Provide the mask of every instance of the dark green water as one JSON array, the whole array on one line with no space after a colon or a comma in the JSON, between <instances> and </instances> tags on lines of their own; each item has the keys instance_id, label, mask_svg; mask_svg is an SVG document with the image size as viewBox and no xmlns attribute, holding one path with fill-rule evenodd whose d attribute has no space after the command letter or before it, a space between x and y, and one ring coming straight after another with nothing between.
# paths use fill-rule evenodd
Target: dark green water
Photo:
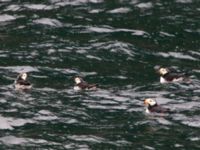
<instances>
[{"instance_id":1,"label":"dark green water","mask_svg":"<svg viewBox=\"0 0 200 150\"><path fill-rule=\"evenodd\" d=\"M27 149L73 149L77 150L98 149L108 149L167 150L171 149L192 150L200 149L200 119L199 115L200 101L200 59L200 51L199 47L200 39L200 6L198 0L171 0L167 1L125 0L47 0L40 1L34 0L30 1L20 0L0 0L0 107L0 149L16 149L20 150ZM184 83L161 85L154 69L156 65L171 67L181 72L187 72L192 79L192 83L188 84ZM144 111L143 100L149 97L156 98L158 102L176 113L165 117L147 115ZM99 84L99 90L91 92L73 92L73 77L77 75L83 76L86 81ZM14 91L12 84L18 74L23 71L29 72L29 79L33 84L33 90L26 92Z\"/></svg>"}]
</instances>

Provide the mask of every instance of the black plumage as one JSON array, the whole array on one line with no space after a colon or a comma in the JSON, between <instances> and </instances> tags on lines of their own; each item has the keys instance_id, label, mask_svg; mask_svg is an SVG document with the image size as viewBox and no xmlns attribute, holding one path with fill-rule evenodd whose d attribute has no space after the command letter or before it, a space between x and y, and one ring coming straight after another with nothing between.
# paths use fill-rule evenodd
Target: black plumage
<instances>
[{"instance_id":1,"label":"black plumage","mask_svg":"<svg viewBox=\"0 0 200 150\"><path fill-rule=\"evenodd\" d=\"M21 73L21 75L20 73L15 81L15 87L16 89L20 89L24 90L29 89L33 86L31 84L28 80L27 82L27 73Z\"/></svg>"},{"instance_id":2,"label":"black plumage","mask_svg":"<svg viewBox=\"0 0 200 150\"><path fill-rule=\"evenodd\" d=\"M171 73L169 72L164 75L161 76L166 80L166 81L171 82L175 80L181 80L185 79L185 76L183 74Z\"/></svg>"},{"instance_id":3,"label":"black plumage","mask_svg":"<svg viewBox=\"0 0 200 150\"><path fill-rule=\"evenodd\" d=\"M170 109L169 108L165 108L157 104L156 100L149 98L148 98L144 100L144 104L147 106L146 111L148 113L170 113Z\"/></svg>"},{"instance_id":4,"label":"black plumage","mask_svg":"<svg viewBox=\"0 0 200 150\"><path fill-rule=\"evenodd\" d=\"M90 84L85 81L80 77L75 77L74 81L75 79L75 84L74 89L77 90L96 90L97 88L97 84Z\"/></svg>"},{"instance_id":5,"label":"black plumage","mask_svg":"<svg viewBox=\"0 0 200 150\"><path fill-rule=\"evenodd\" d=\"M170 111L170 109L169 108L165 108L157 104L153 106L150 106L150 104L147 108L151 113L155 113L153 112L158 113L169 113Z\"/></svg>"},{"instance_id":6,"label":"black plumage","mask_svg":"<svg viewBox=\"0 0 200 150\"><path fill-rule=\"evenodd\" d=\"M78 84L75 85L78 86L82 89L87 89L96 88L96 84L89 84L86 82L82 82Z\"/></svg>"},{"instance_id":7,"label":"black plumage","mask_svg":"<svg viewBox=\"0 0 200 150\"><path fill-rule=\"evenodd\" d=\"M187 78L185 74L175 73L177 72L172 72L170 69L166 68L160 68L158 71L158 72L160 75L160 82L163 83L175 82L180 81L189 81L189 79L188 76Z\"/></svg>"},{"instance_id":8,"label":"black plumage","mask_svg":"<svg viewBox=\"0 0 200 150\"><path fill-rule=\"evenodd\" d=\"M16 84L27 86L30 86L31 84L29 81L21 79L17 80L16 79Z\"/></svg>"}]
</instances>

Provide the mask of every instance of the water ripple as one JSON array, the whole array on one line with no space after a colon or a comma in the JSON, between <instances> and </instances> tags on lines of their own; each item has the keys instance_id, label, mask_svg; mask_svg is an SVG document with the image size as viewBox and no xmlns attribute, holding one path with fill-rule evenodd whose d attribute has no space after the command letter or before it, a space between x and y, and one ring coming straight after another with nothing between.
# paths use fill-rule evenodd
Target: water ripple
<instances>
[{"instance_id":1,"label":"water ripple","mask_svg":"<svg viewBox=\"0 0 200 150\"><path fill-rule=\"evenodd\" d=\"M86 3L86 4L89 3L101 3L105 0L72 0L74 1L68 0L63 1L61 0L51 0L51 2L59 6L65 6L69 5L76 6L82 5Z\"/></svg>"},{"instance_id":2,"label":"water ripple","mask_svg":"<svg viewBox=\"0 0 200 150\"><path fill-rule=\"evenodd\" d=\"M40 71L36 68L38 67L26 66L10 66L6 67L0 67L0 69L10 70L10 71L19 73L24 72L36 72Z\"/></svg>"},{"instance_id":3,"label":"water ripple","mask_svg":"<svg viewBox=\"0 0 200 150\"><path fill-rule=\"evenodd\" d=\"M36 10L50 10L54 8L51 6L46 5L42 4L27 4L23 6L26 8Z\"/></svg>"},{"instance_id":4,"label":"water ripple","mask_svg":"<svg viewBox=\"0 0 200 150\"><path fill-rule=\"evenodd\" d=\"M165 58L172 57L180 59L183 59L196 61L197 59L191 56L178 52L169 52L167 53L161 52L160 52L155 55L159 55L165 57Z\"/></svg>"},{"instance_id":5,"label":"water ripple","mask_svg":"<svg viewBox=\"0 0 200 150\"><path fill-rule=\"evenodd\" d=\"M146 2L148 3L140 3L136 5L138 7L142 9L149 9L153 7L153 4L150 2Z\"/></svg>"},{"instance_id":6,"label":"water ripple","mask_svg":"<svg viewBox=\"0 0 200 150\"><path fill-rule=\"evenodd\" d=\"M1 22L12 21L16 19L16 17L9 15L5 14L1 14L0 17L0 24Z\"/></svg>"},{"instance_id":7,"label":"water ripple","mask_svg":"<svg viewBox=\"0 0 200 150\"><path fill-rule=\"evenodd\" d=\"M192 3L192 0L176 0L177 3Z\"/></svg>"},{"instance_id":8,"label":"water ripple","mask_svg":"<svg viewBox=\"0 0 200 150\"><path fill-rule=\"evenodd\" d=\"M111 14L120 13L127 13L131 11L131 9L127 8L119 8L112 10L108 11L108 13L113 13Z\"/></svg>"},{"instance_id":9,"label":"water ripple","mask_svg":"<svg viewBox=\"0 0 200 150\"><path fill-rule=\"evenodd\" d=\"M148 36L149 34L147 32L139 30L127 29L117 29L110 27L106 26L108 27L88 27L88 30L87 28L86 33L89 32L105 33L118 32L128 32L132 33L132 35Z\"/></svg>"},{"instance_id":10,"label":"water ripple","mask_svg":"<svg viewBox=\"0 0 200 150\"><path fill-rule=\"evenodd\" d=\"M1 120L0 129L6 129L13 130L15 126L16 127L23 126L28 123L34 123L34 121L29 119L19 119L8 117L10 118L6 118L2 116L0 116L0 122Z\"/></svg>"},{"instance_id":11,"label":"water ripple","mask_svg":"<svg viewBox=\"0 0 200 150\"><path fill-rule=\"evenodd\" d=\"M48 26L57 27L62 27L62 23L59 21L55 19L46 18L43 18L39 19L32 21L37 24L48 25Z\"/></svg>"}]
</instances>

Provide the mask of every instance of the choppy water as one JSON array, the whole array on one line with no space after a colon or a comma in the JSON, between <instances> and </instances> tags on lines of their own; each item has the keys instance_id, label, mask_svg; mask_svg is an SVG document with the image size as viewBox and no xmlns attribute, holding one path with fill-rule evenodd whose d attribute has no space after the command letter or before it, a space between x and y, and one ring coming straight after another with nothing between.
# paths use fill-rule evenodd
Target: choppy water
<instances>
[{"instance_id":1,"label":"choppy water","mask_svg":"<svg viewBox=\"0 0 200 150\"><path fill-rule=\"evenodd\" d=\"M200 51L199 47L200 39L200 9L198 0L145 1L141 0L50 0L44 1L0 0L0 120L0 149L78 149L84 150L89 149L145 149L149 150L162 149L191 149L196 150L200 148L200 119L199 115L200 101L200 59ZM154 69L158 65L171 67L181 72L187 72L192 79L192 84L182 83L161 85ZM149 97L157 98L157 102L171 109L177 113L165 117L151 116L144 113L143 99ZM87 92L73 92L73 79L77 75L82 75L89 83L99 83L99 91ZM18 74L23 71L29 72L29 79L33 84L33 90L26 92L21 92L13 90L13 82Z\"/></svg>"}]
</instances>

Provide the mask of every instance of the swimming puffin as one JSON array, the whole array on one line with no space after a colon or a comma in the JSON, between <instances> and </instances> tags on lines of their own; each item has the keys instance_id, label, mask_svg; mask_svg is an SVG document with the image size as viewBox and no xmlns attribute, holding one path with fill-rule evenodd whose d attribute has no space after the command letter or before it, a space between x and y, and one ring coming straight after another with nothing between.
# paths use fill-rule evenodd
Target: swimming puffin
<instances>
[{"instance_id":1,"label":"swimming puffin","mask_svg":"<svg viewBox=\"0 0 200 150\"><path fill-rule=\"evenodd\" d=\"M32 86L30 82L28 81L27 80L27 75L28 77L27 73L20 73L14 83L14 85L16 89L27 90L32 88Z\"/></svg>"},{"instance_id":2,"label":"swimming puffin","mask_svg":"<svg viewBox=\"0 0 200 150\"><path fill-rule=\"evenodd\" d=\"M158 72L160 75L160 83L166 83L175 82L182 81L186 80L186 77L182 74L173 73L167 68L161 68L163 67L159 68Z\"/></svg>"},{"instance_id":3,"label":"swimming puffin","mask_svg":"<svg viewBox=\"0 0 200 150\"><path fill-rule=\"evenodd\" d=\"M86 82L80 77L75 77L74 79L75 83L74 90L78 91L81 90L97 90L97 84L89 84Z\"/></svg>"},{"instance_id":4,"label":"swimming puffin","mask_svg":"<svg viewBox=\"0 0 200 150\"><path fill-rule=\"evenodd\" d=\"M144 104L147 106L146 111L146 113L169 113L170 111L170 109L161 107L161 106L157 104L156 100L149 98L148 98L144 100Z\"/></svg>"}]
</instances>

